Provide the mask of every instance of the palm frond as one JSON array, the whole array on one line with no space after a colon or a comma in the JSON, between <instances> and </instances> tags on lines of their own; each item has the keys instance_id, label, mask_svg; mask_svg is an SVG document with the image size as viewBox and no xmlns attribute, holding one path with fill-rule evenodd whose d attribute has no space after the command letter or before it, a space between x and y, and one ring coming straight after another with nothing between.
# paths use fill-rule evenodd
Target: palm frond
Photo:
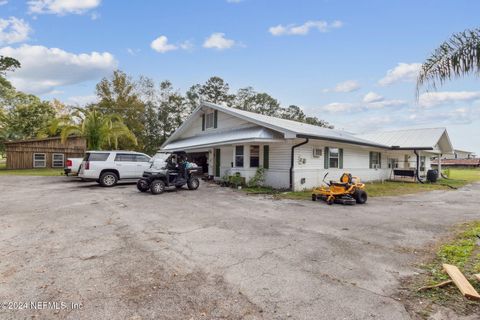
<instances>
[{"instance_id":1,"label":"palm frond","mask_svg":"<svg viewBox=\"0 0 480 320\"><path fill-rule=\"evenodd\" d=\"M469 30L452 35L450 39L441 44L423 64L420 71L417 81L416 92L418 97L421 88L426 85L431 88L435 89L446 81L473 73L477 75L480 74L480 28Z\"/></svg>"}]
</instances>

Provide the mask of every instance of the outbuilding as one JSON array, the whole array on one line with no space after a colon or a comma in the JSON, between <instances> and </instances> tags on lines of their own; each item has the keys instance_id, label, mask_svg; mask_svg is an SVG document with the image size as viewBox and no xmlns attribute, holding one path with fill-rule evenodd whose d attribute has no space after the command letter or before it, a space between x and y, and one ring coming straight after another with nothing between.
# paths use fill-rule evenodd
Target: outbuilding
<instances>
[{"instance_id":1,"label":"outbuilding","mask_svg":"<svg viewBox=\"0 0 480 320\"><path fill-rule=\"evenodd\" d=\"M260 167L264 168L265 185L277 188L300 190L311 188L320 185L324 176L328 171L330 179L337 179L345 171L349 172L365 181L389 179L396 177L396 173L409 175L418 180L424 178L431 167L430 158L434 155L451 153L453 149L445 128L422 129L394 131L369 135L356 135L340 130L329 129L303 123L259 114L207 102L203 102L160 148L164 151L176 151L183 150L192 155L205 158L209 174L218 180L233 175L240 175L247 181L252 178Z\"/></svg>"},{"instance_id":2,"label":"outbuilding","mask_svg":"<svg viewBox=\"0 0 480 320\"><path fill-rule=\"evenodd\" d=\"M21 169L44 168L64 168L67 157L83 157L86 150L86 141L83 137L69 137L63 144L60 137L54 137L37 139L24 140L5 142L7 159L6 164L6 169Z\"/></svg>"}]
</instances>

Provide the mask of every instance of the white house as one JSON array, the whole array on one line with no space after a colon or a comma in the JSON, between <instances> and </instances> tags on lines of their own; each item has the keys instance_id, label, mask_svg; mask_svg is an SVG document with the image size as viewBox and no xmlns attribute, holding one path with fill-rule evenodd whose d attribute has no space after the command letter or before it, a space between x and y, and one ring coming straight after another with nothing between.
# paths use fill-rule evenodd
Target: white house
<instances>
[{"instance_id":1,"label":"white house","mask_svg":"<svg viewBox=\"0 0 480 320\"><path fill-rule=\"evenodd\" d=\"M474 152L456 149L454 149L453 154L447 154L442 156L443 159L475 159L476 157L475 153Z\"/></svg>"},{"instance_id":2,"label":"white house","mask_svg":"<svg viewBox=\"0 0 480 320\"><path fill-rule=\"evenodd\" d=\"M329 129L288 120L267 116L210 103L203 102L160 148L164 151L186 151L194 159L204 159L210 175L217 179L238 173L248 181L260 166L265 168L265 184L277 188L289 188L295 190L301 190L318 186L321 182L325 173L329 173L329 179L337 179L345 171L349 172L365 181L388 179L393 177L394 173L408 174L423 177L430 168L430 156L451 153L453 149L445 128L406 130L364 135L355 135L344 131Z\"/></svg>"}]
</instances>

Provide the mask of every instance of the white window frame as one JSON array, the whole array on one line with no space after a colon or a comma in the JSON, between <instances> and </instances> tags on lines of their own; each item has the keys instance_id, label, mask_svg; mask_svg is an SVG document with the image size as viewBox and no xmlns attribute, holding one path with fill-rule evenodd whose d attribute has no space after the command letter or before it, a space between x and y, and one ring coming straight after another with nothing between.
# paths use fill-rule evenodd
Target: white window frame
<instances>
[{"instance_id":1,"label":"white window frame","mask_svg":"<svg viewBox=\"0 0 480 320\"><path fill-rule=\"evenodd\" d=\"M46 153L34 153L33 156L33 167L36 168L46 168L47 162ZM45 164L42 166L38 166L36 165L36 161L42 161L42 160L36 160L36 155L43 155L43 163Z\"/></svg>"},{"instance_id":2,"label":"white window frame","mask_svg":"<svg viewBox=\"0 0 480 320\"><path fill-rule=\"evenodd\" d=\"M329 168L337 168L337 170L340 166L340 148L329 148L328 163ZM337 164L336 166L332 166L331 159L337 159ZM336 150L336 156L332 157L332 150Z\"/></svg>"},{"instance_id":3,"label":"white window frame","mask_svg":"<svg viewBox=\"0 0 480 320\"><path fill-rule=\"evenodd\" d=\"M214 112L210 112L205 114L205 129L213 129L214 127L214 119L215 117Z\"/></svg>"},{"instance_id":4,"label":"white window frame","mask_svg":"<svg viewBox=\"0 0 480 320\"><path fill-rule=\"evenodd\" d=\"M65 155L62 153L53 153L52 156L52 168L63 168L65 165ZM55 160L55 156L61 156L62 158L62 164L61 166L57 166L55 165L55 161L59 161L60 160Z\"/></svg>"},{"instance_id":5,"label":"white window frame","mask_svg":"<svg viewBox=\"0 0 480 320\"><path fill-rule=\"evenodd\" d=\"M372 154L372 167L373 169L377 169L381 168L381 153L379 152L374 151L370 154ZM374 159L374 154L376 157L376 159Z\"/></svg>"},{"instance_id":6,"label":"white window frame","mask_svg":"<svg viewBox=\"0 0 480 320\"><path fill-rule=\"evenodd\" d=\"M234 162L236 168L241 168L245 167L245 149L246 149L244 145L236 145L234 148L235 155ZM242 160L242 166L237 166L237 158L241 158ZM237 154L237 147L242 147L242 154Z\"/></svg>"},{"instance_id":7,"label":"white window frame","mask_svg":"<svg viewBox=\"0 0 480 320\"><path fill-rule=\"evenodd\" d=\"M252 168L256 168L260 167L260 146L258 145L250 145L249 150L250 148L250 160L249 167ZM255 158L258 158L258 165L256 166L252 166L252 150L253 148L257 148L258 152Z\"/></svg>"}]
</instances>

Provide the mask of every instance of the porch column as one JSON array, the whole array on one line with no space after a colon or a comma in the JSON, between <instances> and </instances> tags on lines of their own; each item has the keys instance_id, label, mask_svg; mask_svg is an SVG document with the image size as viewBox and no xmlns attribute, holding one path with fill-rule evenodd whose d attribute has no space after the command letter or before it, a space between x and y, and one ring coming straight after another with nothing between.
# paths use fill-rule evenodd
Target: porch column
<instances>
[{"instance_id":1,"label":"porch column","mask_svg":"<svg viewBox=\"0 0 480 320\"><path fill-rule=\"evenodd\" d=\"M441 164L441 158L442 154L440 152L438 155L438 178L441 178L441 169L442 171Z\"/></svg>"}]
</instances>

